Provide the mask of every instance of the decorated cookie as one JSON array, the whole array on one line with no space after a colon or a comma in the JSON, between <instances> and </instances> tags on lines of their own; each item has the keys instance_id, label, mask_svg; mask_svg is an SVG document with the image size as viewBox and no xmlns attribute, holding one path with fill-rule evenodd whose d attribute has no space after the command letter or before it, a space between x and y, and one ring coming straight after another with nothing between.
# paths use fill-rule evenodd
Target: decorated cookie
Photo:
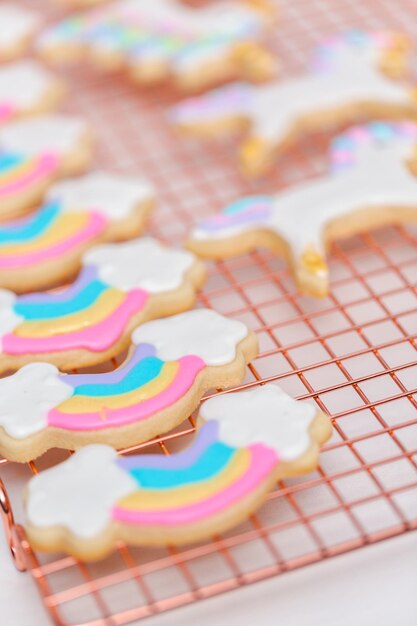
<instances>
[{"instance_id":1,"label":"decorated cookie","mask_svg":"<svg viewBox=\"0 0 417 626\"><path fill-rule=\"evenodd\" d=\"M0 61L10 60L23 55L27 48L31 39L39 25L39 18L37 14L23 6L19 6L19 2L7 2L0 4Z\"/></svg>"},{"instance_id":2,"label":"decorated cookie","mask_svg":"<svg viewBox=\"0 0 417 626\"><path fill-rule=\"evenodd\" d=\"M13 118L31 114L43 112L54 109L61 99L64 91L63 84L40 64L30 60L23 60L0 66L0 124Z\"/></svg>"},{"instance_id":3,"label":"decorated cookie","mask_svg":"<svg viewBox=\"0 0 417 626\"><path fill-rule=\"evenodd\" d=\"M133 346L125 363L115 371L108 373L69 375L61 374L54 365L47 363L32 363L25 366L13 375L0 380L0 454L11 460L27 461L36 457L51 447L78 448L88 443L105 443L120 448L146 441L171 429L188 417L195 408L204 392L211 388L222 388L241 382L244 376L246 363L257 355L257 337L241 322L225 318L209 309L198 309L166 318L149 322L136 329L132 336Z\"/></svg>"},{"instance_id":4,"label":"decorated cookie","mask_svg":"<svg viewBox=\"0 0 417 626\"><path fill-rule=\"evenodd\" d=\"M204 220L194 229L188 242L188 247L203 257L219 259L250 251L259 246L266 246L288 258L298 287L305 293L320 297L326 296L329 288L329 274L325 253L326 246L332 239L341 238L390 223L417 221L417 166L415 151L417 140L417 125L411 122L386 123L375 122L364 126L354 127L333 141L331 152L331 167L328 174L317 179L297 184L272 196L251 196L233 203L219 215Z\"/></svg>"},{"instance_id":5,"label":"decorated cookie","mask_svg":"<svg viewBox=\"0 0 417 626\"><path fill-rule=\"evenodd\" d=\"M99 242L124 240L132 238L141 232L155 201L153 187L145 180L118 176L103 172L95 172L79 178L62 181L52 186L47 194L44 205L35 213L0 227L0 287L10 289L19 293L49 288L69 280L79 271L82 254L94 244Z\"/></svg>"},{"instance_id":6,"label":"decorated cookie","mask_svg":"<svg viewBox=\"0 0 417 626\"><path fill-rule=\"evenodd\" d=\"M182 131L197 135L217 135L236 130L250 129L249 136L242 144L239 157L242 170L249 176L262 175L274 162L277 155L306 131L327 128L370 117L404 117L417 115L416 91L408 84L397 80L405 72L406 54L409 45L403 36L389 33L373 33L351 32L339 37L333 38L323 44L316 53L312 70L309 74L281 82L258 86L236 84L218 89L208 94L185 101L171 110L171 120Z\"/></svg>"},{"instance_id":7,"label":"decorated cookie","mask_svg":"<svg viewBox=\"0 0 417 626\"><path fill-rule=\"evenodd\" d=\"M43 196L52 181L60 177L82 172L90 162L92 154L92 138L87 126L80 118L56 114L49 114L12 122L0 127L0 221L12 219L28 212Z\"/></svg>"},{"instance_id":8,"label":"decorated cookie","mask_svg":"<svg viewBox=\"0 0 417 626\"><path fill-rule=\"evenodd\" d=\"M194 8L179 0L153 0L145 3L134 0L120 0L76 16L71 17L45 31L38 41L38 49L51 62L82 60L87 52L95 63L106 69L126 68L136 82L147 84L154 84L172 79L180 88L187 90L200 89L222 81L240 77L250 80L260 80L271 77L275 73L276 62L263 46L262 39L267 29L274 20L274 12L267 0L228 0Z\"/></svg>"},{"instance_id":9,"label":"decorated cookie","mask_svg":"<svg viewBox=\"0 0 417 626\"><path fill-rule=\"evenodd\" d=\"M75 283L59 292L35 293L18 297L11 291L0 289L0 371L17 369L27 363L35 361L47 361L65 370L93 365L107 361L128 347L132 331L140 324L156 317L163 317L192 308L195 300L195 292L205 281L205 267L190 252L167 248L149 237L118 244L103 244L93 248L83 255L81 273Z\"/></svg>"},{"instance_id":10,"label":"decorated cookie","mask_svg":"<svg viewBox=\"0 0 417 626\"><path fill-rule=\"evenodd\" d=\"M277 480L311 471L317 466L319 447L331 435L330 419L311 404L295 401L273 383L253 389L217 396L208 400L201 409L194 441L186 450L168 457L160 454L119 457L111 447L99 444L87 446L59 465L45 471L31 479L26 490L26 529L30 541L35 548L47 551L63 550L83 559L100 558L110 551L117 541L149 545L181 544L206 539L243 521L258 507Z\"/></svg>"}]
</instances>

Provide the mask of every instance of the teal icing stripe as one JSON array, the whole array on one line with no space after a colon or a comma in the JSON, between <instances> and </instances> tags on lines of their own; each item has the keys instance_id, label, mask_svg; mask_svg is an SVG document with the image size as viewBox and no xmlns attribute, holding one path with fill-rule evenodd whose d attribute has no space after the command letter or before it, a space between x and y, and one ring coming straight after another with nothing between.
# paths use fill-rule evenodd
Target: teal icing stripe
<instances>
[{"instance_id":1,"label":"teal icing stripe","mask_svg":"<svg viewBox=\"0 0 417 626\"><path fill-rule=\"evenodd\" d=\"M231 461L233 456L236 452L236 448L232 448L221 442L215 442L205 450L194 464L188 467L174 470L173 469L143 468L138 467L130 470L130 474L138 483L141 489L160 489L175 488L210 479L224 469L227 464Z\"/></svg>"},{"instance_id":2,"label":"teal icing stripe","mask_svg":"<svg viewBox=\"0 0 417 626\"><path fill-rule=\"evenodd\" d=\"M118 395L130 392L139 388L149 382L158 377L165 362L154 356L150 356L145 358L137 363L126 375L121 381L111 384L90 384L77 386L74 390L74 396L81 396L100 397Z\"/></svg>"},{"instance_id":3,"label":"teal icing stripe","mask_svg":"<svg viewBox=\"0 0 417 626\"><path fill-rule=\"evenodd\" d=\"M10 226L5 226L0 228L0 244L11 244L17 242L32 240L44 233L60 213L60 207L58 202L51 202L40 209L38 213L33 217L24 220L21 224L17 224Z\"/></svg>"},{"instance_id":4,"label":"teal icing stripe","mask_svg":"<svg viewBox=\"0 0 417 626\"><path fill-rule=\"evenodd\" d=\"M257 196L250 196L236 201L229 205L223 210L223 214L230 215L242 212L256 205L263 205L272 206L273 202L271 196L266 196L261 195Z\"/></svg>"},{"instance_id":5,"label":"teal icing stripe","mask_svg":"<svg viewBox=\"0 0 417 626\"><path fill-rule=\"evenodd\" d=\"M0 154L0 173L7 173L7 171L13 168L17 167L27 160L25 157L19 154L7 153Z\"/></svg>"},{"instance_id":6,"label":"teal icing stripe","mask_svg":"<svg viewBox=\"0 0 417 626\"><path fill-rule=\"evenodd\" d=\"M21 302L17 301L14 305L14 311L26 320L33 320L52 319L76 313L90 307L105 290L108 289L108 285L98 280L94 280L68 301L54 302L54 303L46 301L42 303Z\"/></svg>"}]
</instances>

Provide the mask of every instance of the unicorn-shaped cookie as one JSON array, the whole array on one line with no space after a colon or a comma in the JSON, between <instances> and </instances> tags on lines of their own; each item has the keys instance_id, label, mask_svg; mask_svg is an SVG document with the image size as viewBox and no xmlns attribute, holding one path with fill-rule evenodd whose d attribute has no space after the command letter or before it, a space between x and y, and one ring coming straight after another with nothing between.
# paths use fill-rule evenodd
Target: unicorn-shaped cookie
<instances>
[{"instance_id":1,"label":"unicorn-shaped cookie","mask_svg":"<svg viewBox=\"0 0 417 626\"><path fill-rule=\"evenodd\" d=\"M189 252L167 248L149 237L118 244L104 244L93 248L84 255L82 261L83 270L75 283L59 292L35 293L19 297L9 290L0 290L0 371L16 369L29 362L36 361L47 361L65 370L92 365L107 361L127 348L130 342L130 335L136 326L155 317L162 317L186 310L194 304L196 290L202 285L205 279L205 267Z\"/></svg>"},{"instance_id":2,"label":"unicorn-shaped cookie","mask_svg":"<svg viewBox=\"0 0 417 626\"><path fill-rule=\"evenodd\" d=\"M42 197L51 182L60 177L82 172L90 162L92 154L92 137L85 122L79 118L56 114L49 114L11 122L0 127L0 221L12 219L29 211Z\"/></svg>"},{"instance_id":3,"label":"unicorn-shaped cookie","mask_svg":"<svg viewBox=\"0 0 417 626\"><path fill-rule=\"evenodd\" d=\"M173 79L180 88L189 90L200 89L221 81L238 77L253 80L269 78L274 74L276 64L272 56L263 48L261 39L273 20L273 8L263 0L229 0L194 9L180 0L153 0L149 2L138 2L134 0L120 0L68 19L44 31L38 42L38 48L42 54L53 61L83 59L86 52L102 67L110 69L126 67L135 81L147 84Z\"/></svg>"},{"instance_id":4,"label":"unicorn-shaped cookie","mask_svg":"<svg viewBox=\"0 0 417 626\"><path fill-rule=\"evenodd\" d=\"M332 169L327 175L314 180L297 184L272 196L253 196L235 202L217 216L203 220L193 231L188 242L188 247L203 257L217 259L250 251L259 246L266 246L289 259L297 286L304 292L318 297L327 296L329 285L329 274L325 256L326 246L331 239L349 236L357 232L391 223L417 221L417 177L415 148L417 141L417 125L411 122L386 123L375 122L364 126L355 127L335 139L331 151Z\"/></svg>"},{"instance_id":5,"label":"unicorn-shaped cookie","mask_svg":"<svg viewBox=\"0 0 417 626\"><path fill-rule=\"evenodd\" d=\"M117 241L132 238L142 231L148 215L154 204L154 190L146 180L114 175L103 172L94 172L81 177L59 182L49 189L44 204L36 213L0 227L0 287L22 292L49 288L72 278L79 271L82 254L95 243L107 241Z\"/></svg>"},{"instance_id":6,"label":"unicorn-shaped cookie","mask_svg":"<svg viewBox=\"0 0 417 626\"><path fill-rule=\"evenodd\" d=\"M260 176L272 165L277 154L304 132L343 124L367 117L405 117L417 114L417 103L415 91L407 84L397 80L404 72L408 44L403 36L390 33L373 33L351 32L325 42L316 53L311 73L281 82L257 86L238 84L220 88L208 94L185 101L172 109L170 117L177 127L191 134L217 134L234 129L250 129L249 137L243 141L240 151L240 165L248 176Z\"/></svg>"},{"instance_id":7,"label":"unicorn-shaped cookie","mask_svg":"<svg viewBox=\"0 0 417 626\"><path fill-rule=\"evenodd\" d=\"M211 388L222 388L241 382L245 373L245 365L257 355L257 338L242 322L226 318L211 310L199 309L163 319L151 321L136 329L132 336L132 347L126 361L117 370L107 373L70 375L61 374L54 365L47 363L30 363L12 375L0 380L0 453L9 459L27 462L52 447L78 448L88 443L105 443L120 448L146 441L175 427L191 414L205 391Z\"/></svg>"},{"instance_id":8,"label":"unicorn-shaped cookie","mask_svg":"<svg viewBox=\"0 0 417 626\"><path fill-rule=\"evenodd\" d=\"M101 445L87 446L59 465L45 471L31 479L26 490L26 529L30 541L35 548L47 551L63 550L83 559L100 558L111 550L117 541L123 540L129 543L157 545L191 543L224 531L248 517L260 504L277 480L311 471L317 466L319 447L331 434L330 418L308 403L295 401L273 383L258 388L213 397L205 402L200 411L195 439L187 449L170 457L159 454L118 457L112 447Z\"/></svg>"},{"instance_id":9,"label":"unicorn-shaped cookie","mask_svg":"<svg viewBox=\"0 0 417 626\"><path fill-rule=\"evenodd\" d=\"M63 84L40 64L32 60L22 60L0 67L0 124L9 121L13 118L55 109L62 98L64 91Z\"/></svg>"}]
</instances>

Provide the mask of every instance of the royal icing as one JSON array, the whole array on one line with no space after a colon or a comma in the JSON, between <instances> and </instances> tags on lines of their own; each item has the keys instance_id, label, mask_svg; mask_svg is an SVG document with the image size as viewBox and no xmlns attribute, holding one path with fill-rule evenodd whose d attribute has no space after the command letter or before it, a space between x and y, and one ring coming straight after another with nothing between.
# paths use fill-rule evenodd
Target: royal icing
<instances>
[{"instance_id":1,"label":"royal icing","mask_svg":"<svg viewBox=\"0 0 417 626\"><path fill-rule=\"evenodd\" d=\"M25 366L13 375L0 380L0 425L10 437L22 439L46 428L48 424L47 415L50 410L70 397L72 393L72 387L65 384L61 379L57 368L51 364L43 363L33 363Z\"/></svg>"},{"instance_id":2,"label":"royal icing","mask_svg":"<svg viewBox=\"0 0 417 626\"><path fill-rule=\"evenodd\" d=\"M28 60L24 60L7 65L0 68L0 122L4 122L14 114L29 111L37 106L48 93L51 88L54 84L54 80L50 73L36 61Z\"/></svg>"},{"instance_id":3,"label":"royal icing","mask_svg":"<svg viewBox=\"0 0 417 626\"><path fill-rule=\"evenodd\" d=\"M68 19L54 26L43 33L39 41L39 47L43 50L56 46L68 44L75 45L87 45L93 53L110 53L122 55L128 65L151 62L161 63L170 67L174 74L187 70L198 68L202 63L215 62L232 51L239 41L255 41L260 38L266 27L267 22L263 11L250 3L230 1L205 6L195 9L178 0L155 0L145 3L139 3L135 0L124 0Z\"/></svg>"},{"instance_id":4,"label":"royal icing","mask_svg":"<svg viewBox=\"0 0 417 626\"><path fill-rule=\"evenodd\" d=\"M247 329L244 324L236 320L228 319L210 309L200 309L180 314L167 319L153 321L143 325L135 330L132 337L135 344L150 343L156 347L158 356L165 360L176 360L188 354L198 355L209 366L223 365L230 362L236 357L236 345L247 336Z\"/></svg>"},{"instance_id":5,"label":"royal icing","mask_svg":"<svg viewBox=\"0 0 417 626\"><path fill-rule=\"evenodd\" d=\"M16 3L5 3L0 6L0 54L9 52L9 49L14 48L24 41L27 37L31 35L37 27L39 23L39 18L35 13L25 8L20 6Z\"/></svg>"},{"instance_id":6,"label":"royal icing","mask_svg":"<svg viewBox=\"0 0 417 626\"><path fill-rule=\"evenodd\" d=\"M62 375L52 364L34 363L24 367L15 374L0 380L0 424L8 435L16 439L25 438L50 426L70 431L92 431L119 427L132 423L151 419L160 412L171 407L189 391L195 381L197 375L210 365L225 365L235 360L238 343L248 335L248 330L244 324L235 320L230 320L211 310L203 309L184 313L168 318L147 323L135 331L132 339L136 347L127 361L114 372L94 374ZM17 389L21 391L20 402L13 404ZM191 332L187 338L187 328Z\"/></svg>"},{"instance_id":7,"label":"royal icing","mask_svg":"<svg viewBox=\"0 0 417 626\"><path fill-rule=\"evenodd\" d=\"M206 242L241 236L256 230L265 230L276 234L288 243L294 267L327 281L327 267L324 261L326 227L334 221L362 209L376 210L393 207L417 210L417 179L408 166L407 159L411 156L417 137L417 126L411 122L389 123L376 122L362 127L355 127L334 141L331 156L332 166L329 174L319 179L298 184L273 196L254 196L232 203L222 214L202 221L192 233L191 240L195 249Z\"/></svg>"},{"instance_id":8,"label":"royal icing","mask_svg":"<svg viewBox=\"0 0 417 626\"><path fill-rule=\"evenodd\" d=\"M296 402L275 384L266 384L247 391L224 394L212 397L203 404L200 410L200 415L206 422L215 421L219 426L219 439L224 443L232 447L239 448L248 447L255 441L273 449L281 461L292 461L306 452L310 445L311 441L308 430L316 413L316 407L304 402Z\"/></svg>"},{"instance_id":9,"label":"royal icing","mask_svg":"<svg viewBox=\"0 0 417 626\"><path fill-rule=\"evenodd\" d=\"M295 461L307 452L313 441L309 431L316 412L313 406L303 403L297 403L272 384L249 391L237 392L208 400L202 410L203 421L193 442L186 450L171 456L155 455L139 455L118 458L110 447L98 445L88 446L57 467L45 471L29 481L26 509L28 522L32 527L41 528L60 526L79 538L92 538L112 522L129 524L138 527L162 526L168 528L207 521L259 491L284 460Z\"/></svg>"},{"instance_id":10,"label":"royal icing","mask_svg":"<svg viewBox=\"0 0 417 626\"><path fill-rule=\"evenodd\" d=\"M74 149L87 131L87 126L81 118L72 117L60 114L50 114L12 122L0 128L0 147L2 151L35 158L42 154L56 155L60 157L66 155Z\"/></svg>"},{"instance_id":11,"label":"royal icing","mask_svg":"<svg viewBox=\"0 0 417 626\"><path fill-rule=\"evenodd\" d=\"M114 501L124 497L134 490L136 483L128 474L118 467L116 452L109 446L92 445L80 450L64 463L41 473L36 483L30 482L28 486L27 518L38 526L62 526L80 537L91 538L105 528L109 521ZM50 503L50 497L55 504ZM90 472L94 466L94 473Z\"/></svg>"},{"instance_id":12,"label":"royal icing","mask_svg":"<svg viewBox=\"0 0 417 626\"><path fill-rule=\"evenodd\" d=\"M312 73L289 80L253 86L240 84L225 87L181 103L172 109L171 117L174 122L183 126L216 121L231 116L245 117L251 121L251 135L258 140L274 144L281 143L295 130L302 121L318 115L324 119L335 111L345 109L350 111L349 107L364 105L396 106L407 109L415 106L410 86L392 79L385 74L381 65L393 55L404 54L404 50L398 50L401 40L397 36L386 33L369 34L355 31L333 39L319 48L317 55L319 62L315 62Z\"/></svg>"},{"instance_id":13,"label":"royal icing","mask_svg":"<svg viewBox=\"0 0 417 626\"><path fill-rule=\"evenodd\" d=\"M144 180L113 175L102 172L97 172L53 185L47 194L45 204L35 213L0 227L0 269L17 269L30 267L51 262L85 248L88 243L96 241L101 237L105 237L112 223L133 216L139 210L141 203L153 198L153 188Z\"/></svg>"},{"instance_id":14,"label":"royal icing","mask_svg":"<svg viewBox=\"0 0 417 626\"><path fill-rule=\"evenodd\" d=\"M83 256L83 271L74 284L60 292L37 293L11 298L10 293L0 289L0 332L2 352L8 355L31 354L46 354L83 348L97 353L111 348L122 335L132 319L141 314L150 296L180 288L186 280L188 271L196 259L191 253L180 250L171 250L148 237L130 242L93 248ZM14 328L11 319L16 321Z\"/></svg>"},{"instance_id":15,"label":"royal icing","mask_svg":"<svg viewBox=\"0 0 417 626\"><path fill-rule=\"evenodd\" d=\"M118 220L128 217L138 204L154 197L155 192L153 186L144 179L111 174L107 172L97 171L75 179L62 181L51 187L47 195L47 200L54 202L58 201L64 212L76 212L88 210L96 210L111 220Z\"/></svg>"},{"instance_id":16,"label":"royal icing","mask_svg":"<svg viewBox=\"0 0 417 626\"><path fill-rule=\"evenodd\" d=\"M99 278L111 286L124 291L140 288L152 293L158 293L179 288L186 272L193 265L194 257L189 251L170 249L149 237L144 238L122 244L106 244L96 247L85 255L84 260L86 265L96 267Z\"/></svg>"}]
</instances>

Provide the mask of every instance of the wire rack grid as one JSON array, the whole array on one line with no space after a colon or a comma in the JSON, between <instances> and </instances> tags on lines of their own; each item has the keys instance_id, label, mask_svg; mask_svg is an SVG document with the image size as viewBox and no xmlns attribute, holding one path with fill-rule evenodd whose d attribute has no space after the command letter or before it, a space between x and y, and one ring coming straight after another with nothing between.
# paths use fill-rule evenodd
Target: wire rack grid
<instances>
[{"instance_id":1,"label":"wire rack grid","mask_svg":"<svg viewBox=\"0 0 417 626\"><path fill-rule=\"evenodd\" d=\"M274 380L295 398L310 399L333 417L333 437L322 453L320 467L311 475L278 483L262 508L244 524L208 542L179 549L139 549L121 545L104 562L85 564L61 555L47 556L32 551L19 524L21 487L30 475L66 457L54 451L25 466L0 461L0 474L6 487L0 490L0 502L18 568L29 570L56 625L116 626L149 616L352 550L417 528L417 231L412 227L390 227L333 244L330 259L332 290L327 299L317 301L298 294L284 262L263 250L209 266L209 279L198 302L247 323L258 335L262 352L248 368L244 388ZM155 183L160 201L149 231L167 241L181 243L195 218L210 214L245 193L261 190L268 193L294 181L325 171L329 135L313 135L288 153L270 177L252 186L238 175L234 157L235 146L222 142L204 143L176 138L166 121L165 111L176 95L159 90L142 94L118 77L98 76L87 69L64 72L72 88L68 110L84 115L91 122L98 139L97 164L121 172L146 175ZM345 0L280 0L281 22L273 42L281 58L284 76L305 68L312 47L324 37L348 28L395 29L417 36L417 2L380 0L357 3ZM194 422L192 417L179 428L161 439L130 449L168 454L185 446L193 438ZM47 13L46 0L26 0Z\"/></svg>"}]
</instances>

